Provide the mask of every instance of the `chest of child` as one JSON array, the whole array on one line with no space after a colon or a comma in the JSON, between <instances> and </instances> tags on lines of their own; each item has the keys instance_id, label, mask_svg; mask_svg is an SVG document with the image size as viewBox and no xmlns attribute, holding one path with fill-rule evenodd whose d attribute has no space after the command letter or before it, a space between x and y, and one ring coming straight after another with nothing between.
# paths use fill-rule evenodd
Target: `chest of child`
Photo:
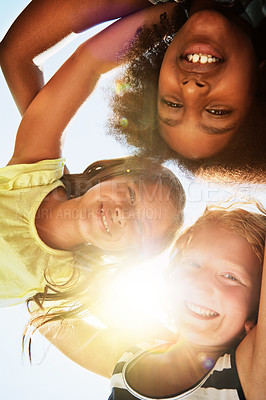
<instances>
[{"instance_id":1,"label":"chest of child","mask_svg":"<svg viewBox=\"0 0 266 400\"><path fill-rule=\"evenodd\" d=\"M137 360L131 353L128 360L126 355L123 355L123 362L118 363L114 371L111 381L112 392L110 396L109 400L132 400L136 399L147 400L153 400L157 399L172 400L186 399L191 400L243 400L245 399L236 368L235 363L234 352L231 354L226 354L218 359L215 365L204 377L190 385L195 377L193 370L190 370L189 378L181 382L185 375L186 371L178 375L175 371L175 367L171 369L170 366L163 368L163 363L159 370L155 373L153 378L149 375L147 383L142 383L146 379L145 372L142 376L141 368L137 377L136 373L132 384L132 371L132 365L137 366ZM137 358L141 356L140 353Z\"/></svg>"}]
</instances>

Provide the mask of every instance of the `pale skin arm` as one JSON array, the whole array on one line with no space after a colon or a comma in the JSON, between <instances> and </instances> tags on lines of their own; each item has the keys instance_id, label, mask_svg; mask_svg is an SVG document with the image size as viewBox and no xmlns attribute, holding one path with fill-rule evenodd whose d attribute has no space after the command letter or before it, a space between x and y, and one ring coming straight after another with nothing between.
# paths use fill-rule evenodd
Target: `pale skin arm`
<instances>
[{"instance_id":1,"label":"pale skin arm","mask_svg":"<svg viewBox=\"0 0 266 400\"><path fill-rule=\"evenodd\" d=\"M131 329L97 328L79 319L73 321L53 322L44 327L40 328L40 332L54 345L64 354L73 361L92 372L96 373L105 377L110 378L114 368L119 359L130 347L142 342L148 342L154 339L159 339L167 341L176 341L175 335L153 319L148 320L149 317L145 316L143 320L148 328L144 329L140 320L136 326Z\"/></svg>"},{"instance_id":2,"label":"pale skin arm","mask_svg":"<svg viewBox=\"0 0 266 400\"><path fill-rule=\"evenodd\" d=\"M145 24L159 22L160 14L166 10L172 11L174 7L172 3L143 10L118 21L81 45L44 87L34 99L26 111L18 130L14 153L9 164L29 163L61 157L61 140L63 131L77 110L93 90L101 74L111 69L117 65L121 57L134 38L139 27Z\"/></svg>"},{"instance_id":3,"label":"pale skin arm","mask_svg":"<svg viewBox=\"0 0 266 400\"><path fill-rule=\"evenodd\" d=\"M264 260L262 279L260 300L258 320L257 324L246 337L237 348L236 355L236 362L240 379L246 399L249 400L261 400L265 399L266 387L265 373L266 369L266 356L265 352L266 344L266 338L265 334L266 330L266 255L265 253Z\"/></svg>"},{"instance_id":4,"label":"pale skin arm","mask_svg":"<svg viewBox=\"0 0 266 400\"><path fill-rule=\"evenodd\" d=\"M72 33L79 33L102 22L109 21L116 18L123 17L150 6L149 0L113 0L111 5L109 0L33 0L24 10L12 25L0 45L0 61L1 67L14 99L22 116L32 100L43 86L44 82L41 68L34 64L33 59L38 55L53 46Z\"/></svg>"}]
</instances>

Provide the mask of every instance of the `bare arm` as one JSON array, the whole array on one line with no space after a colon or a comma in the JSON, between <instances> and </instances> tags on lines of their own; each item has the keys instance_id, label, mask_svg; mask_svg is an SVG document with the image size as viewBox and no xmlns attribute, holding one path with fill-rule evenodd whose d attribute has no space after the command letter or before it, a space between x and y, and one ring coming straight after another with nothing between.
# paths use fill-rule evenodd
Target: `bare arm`
<instances>
[{"instance_id":1,"label":"bare arm","mask_svg":"<svg viewBox=\"0 0 266 400\"><path fill-rule=\"evenodd\" d=\"M237 348L236 357L236 361L241 383L247 400L261 400L265 399L266 387L265 373L266 369L266 356L265 352L266 344L266 338L265 334L266 330L266 253L264 257L263 273L262 278L259 311L258 320L257 324Z\"/></svg>"},{"instance_id":2,"label":"bare arm","mask_svg":"<svg viewBox=\"0 0 266 400\"><path fill-rule=\"evenodd\" d=\"M38 55L56 44L73 32L78 33L83 31L102 22L129 15L135 12L150 6L149 0L113 0L110 4L110 0L32 0L31 2L19 16L9 30L0 45L0 63L8 85L20 112L23 115L28 106L44 84L42 71L34 64L33 59Z\"/></svg>"},{"instance_id":3,"label":"bare arm","mask_svg":"<svg viewBox=\"0 0 266 400\"><path fill-rule=\"evenodd\" d=\"M19 127L13 156L9 164L28 163L48 159L61 157L61 137L66 126L77 110L93 90L101 74L116 66L124 52L130 45L139 27L146 23L159 22L160 15L166 8L170 12L175 7L171 4L159 6L138 12L116 22L80 46L77 50L44 87L34 99L28 108Z\"/></svg>"},{"instance_id":4,"label":"bare arm","mask_svg":"<svg viewBox=\"0 0 266 400\"><path fill-rule=\"evenodd\" d=\"M109 329L97 328L88 324L84 320L64 321L63 323L55 322L41 328L40 332L54 345L64 354L73 361L85 368L100 375L110 378L116 364L119 359L130 347L142 342L146 342L154 339L158 339L175 342L176 338L174 334L153 320L147 321L147 316L144 330L141 324L135 325L135 329Z\"/></svg>"}]
</instances>

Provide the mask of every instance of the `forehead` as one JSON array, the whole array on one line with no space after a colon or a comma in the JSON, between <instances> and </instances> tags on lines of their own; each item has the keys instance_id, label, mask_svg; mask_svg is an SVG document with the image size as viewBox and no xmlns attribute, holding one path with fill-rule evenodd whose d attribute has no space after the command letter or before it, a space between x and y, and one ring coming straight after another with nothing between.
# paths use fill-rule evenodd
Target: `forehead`
<instances>
[{"instance_id":1,"label":"forehead","mask_svg":"<svg viewBox=\"0 0 266 400\"><path fill-rule=\"evenodd\" d=\"M247 272L253 275L255 270L261 270L261 265L250 244L244 237L225 226L220 225L217 223L213 224L209 222L200 227L192 234L191 239L188 243L183 252L183 256L188 255L188 254L197 256L203 262L208 262L221 260L223 262L241 266Z\"/></svg>"},{"instance_id":2,"label":"forehead","mask_svg":"<svg viewBox=\"0 0 266 400\"><path fill-rule=\"evenodd\" d=\"M186 247L188 249L195 247L203 250L205 249L209 251L214 247L218 248L222 251L231 247L232 243L234 243L234 246L247 248L250 249L252 248L246 239L238 233L232 229L218 222L207 221L200 225L190 234L190 239ZM210 237L212 239L210 242Z\"/></svg>"},{"instance_id":3,"label":"forehead","mask_svg":"<svg viewBox=\"0 0 266 400\"><path fill-rule=\"evenodd\" d=\"M183 119L179 126L170 126L160 121L159 126L161 135L169 146L170 148L179 153L184 157L192 159L208 158L222 151L230 142L237 128L237 126L232 127L228 132L221 134L209 134L203 131L194 120Z\"/></svg>"}]
</instances>

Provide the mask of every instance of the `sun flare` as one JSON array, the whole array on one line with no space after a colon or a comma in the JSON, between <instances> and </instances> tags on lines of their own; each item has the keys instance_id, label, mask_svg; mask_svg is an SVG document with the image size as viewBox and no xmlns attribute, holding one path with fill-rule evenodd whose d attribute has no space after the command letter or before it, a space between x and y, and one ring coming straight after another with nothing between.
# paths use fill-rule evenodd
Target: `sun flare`
<instances>
[{"instance_id":1,"label":"sun flare","mask_svg":"<svg viewBox=\"0 0 266 400\"><path fill-rule=\"evenodd\" d=\"M105 300L97 308L95 315L99 319L99 323L90 317L86 318L88 322L98 326L104 325L122 329L123 328L137 329L141 325L143 331L147 322L147 329L150 320L164 322L165 318L164 314L164 272L168 265L169 251L166 251L157 257L145 262L140 263L138 266L134 267L119 275L119 279L113 281L110 287L106 288L105 295Z\"/></svg>"}]
</instances>

